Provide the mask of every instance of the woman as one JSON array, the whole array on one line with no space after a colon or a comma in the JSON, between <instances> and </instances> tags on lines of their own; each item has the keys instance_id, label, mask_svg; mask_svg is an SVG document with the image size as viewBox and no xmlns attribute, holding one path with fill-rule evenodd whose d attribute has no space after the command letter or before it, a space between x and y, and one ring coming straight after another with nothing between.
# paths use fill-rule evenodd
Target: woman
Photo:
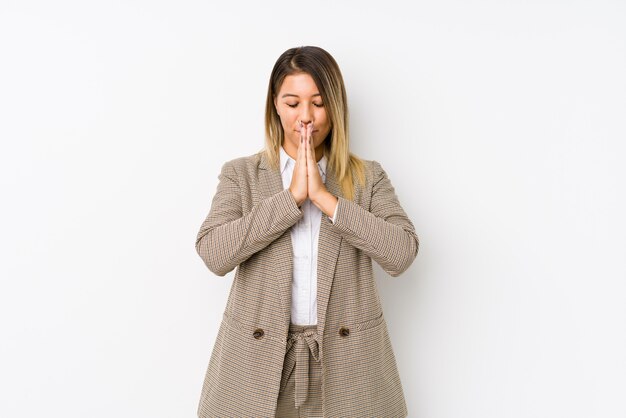
<instances>
[{"instance_id":1,"label":"woman","mask_svg":"<svg viewBox=\"0 0 626 418\"><path fill-rule=\"evenodd\" d=\"M279 57L271 73L266 104L266 148L255 154L224 163L210 210L197 235L196 250L209 269L219 277L237 268L205 378L198 408L198 417L404 417L408 412L373 273L372 258L391 276L398 276L408 268L417 255L419 243L414 227L399 203L387 174L378 162L359 159L349 151L347 99L341 71L332 56L320 47L306 46L287 50Z\"/></svg>"}]
</instances>

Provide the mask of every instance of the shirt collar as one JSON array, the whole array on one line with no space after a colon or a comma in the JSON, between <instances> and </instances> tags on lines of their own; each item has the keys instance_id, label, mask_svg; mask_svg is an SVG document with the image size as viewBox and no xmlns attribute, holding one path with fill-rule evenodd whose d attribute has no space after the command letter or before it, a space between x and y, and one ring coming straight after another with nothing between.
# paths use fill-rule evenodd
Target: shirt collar
<instances>
[{"instance_id":1,"label":"shirt collar","mask_svg":"<svg viewBox=\"0 0 626 418\"><path fill-rule=\"evenodd\" d=\"M280 170L282 175L288 163L295 164L295 160L288 155L284 149L282 145L280 147ZM320 160L317 163L323 174L326 175L327 159L325 155L324 154Z\"/></svg>"},{"instance_id":2,"label":"shirt collar","mask_svg":"<svg viewBox=\"0 0 626 418\"><path fill-rule=\"evenodd\" d=\"M295 165L295 160L294 160L287 154L282 145L280 147L280 168L281 174L283 173L289 161L292 161Z\"/></svg>"}]
</instances>

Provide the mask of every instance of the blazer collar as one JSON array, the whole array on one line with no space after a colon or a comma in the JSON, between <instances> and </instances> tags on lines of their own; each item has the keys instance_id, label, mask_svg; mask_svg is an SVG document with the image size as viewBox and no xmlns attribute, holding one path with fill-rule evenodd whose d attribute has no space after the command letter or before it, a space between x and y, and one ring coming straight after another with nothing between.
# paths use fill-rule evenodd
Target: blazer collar
<instances>
[{"instance_id":1,"label":"blazer collar","mask_svg":"<svg viewBox=\"0 0 626 418\"><path fill-rule=\"evenodd\" d=\"M271 170L271 169L268 158L267 158L265 149L261 151L257 153L259 160L259 168L265 170Z\"/></svg>"}]
</instances>

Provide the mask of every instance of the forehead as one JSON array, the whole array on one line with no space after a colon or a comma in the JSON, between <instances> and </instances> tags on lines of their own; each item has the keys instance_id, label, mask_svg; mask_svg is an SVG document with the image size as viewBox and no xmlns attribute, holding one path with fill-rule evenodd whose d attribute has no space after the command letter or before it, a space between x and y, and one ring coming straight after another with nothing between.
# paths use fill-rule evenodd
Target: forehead
<instances>
[{"instance_id":1,"label":"forehead","mask_svg":"<svg viewBox=\"0 0 626 418\"><path fill-rule=\"evenodd\" d=\"M281 98L287 95L287 96L308 97L320 95L319 91L312 77L307 73L300 73L286 76L282 83L278 94Z\"/></svg>"}]
</instances>

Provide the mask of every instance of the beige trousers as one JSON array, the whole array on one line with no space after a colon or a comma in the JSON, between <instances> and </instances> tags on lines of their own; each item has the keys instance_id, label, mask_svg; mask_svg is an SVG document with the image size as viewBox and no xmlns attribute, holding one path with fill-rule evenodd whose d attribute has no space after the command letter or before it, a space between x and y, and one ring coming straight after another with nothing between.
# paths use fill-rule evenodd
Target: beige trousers
<instances>
[{"instance_id":1,"label":"beige trousers","mask_svg":"<svg viewBox=\"0 0 626 418\"><path fill-rule=\"evenodd\" d=\"M290 324L285 359L283 367L281 383L275 416L279 418L322 417L321 384L321 366L319 360L319 351L317 331L317 325L300 325Z\"/></svg>"}]
</instances>

